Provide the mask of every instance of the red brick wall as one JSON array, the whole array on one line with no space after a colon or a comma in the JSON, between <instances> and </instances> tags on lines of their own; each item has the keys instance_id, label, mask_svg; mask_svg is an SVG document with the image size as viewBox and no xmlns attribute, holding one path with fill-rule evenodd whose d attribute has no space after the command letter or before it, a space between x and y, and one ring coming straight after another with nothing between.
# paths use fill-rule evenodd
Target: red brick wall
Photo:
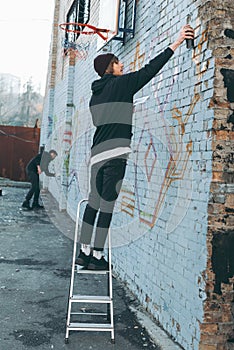
<instances>
[{"instance_id":1,"label":"red brick wall","mask_svg":"<svg viewBox=\"0 0 234 350\"><path fill-rule=\"evenodd\" d=\"M208 209L208 233L207 238L208 258L206 275L207 279L206 290L207 298L204 304L204 321L201 326L200 350L227 350L234 349L234 306L233 302L234 292L233 288L234 284L234 173L234 152L233 148L234 134L234 23L234 1L229 1L207 1L200 9L201 16L207 24L209 47L213 52L215 64L214 94L209 105L214 111L213 133L212 137L213 161L213 174L210 192L210 199Z\"/></svg>"},{"instance_id":2,"label":"red brick wall","mask_svg":"<svg viewBox=\"0 0 234 350\"><path fill-rule=\"evenodd\" d=\"M0 176L8 178L12 180L21 181L27 181L25 170L25 168L30 159L34 157L39 151L40 129L36 128L23 127L15 126L0 126Z\"/></svg>"}]
</instances>

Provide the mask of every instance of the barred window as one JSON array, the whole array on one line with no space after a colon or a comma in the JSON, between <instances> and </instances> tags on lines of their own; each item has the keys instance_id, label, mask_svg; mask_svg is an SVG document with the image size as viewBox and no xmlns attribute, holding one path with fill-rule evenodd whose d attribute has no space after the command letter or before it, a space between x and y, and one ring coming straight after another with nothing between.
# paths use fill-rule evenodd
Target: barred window
<instances>
[{"instance_id":1,"label":"barred window","mask_svg":"<svg viewBox=\"0 0 234 350\"><path fill-rule=\"evenodd\" d=\"M66 22L69 23L84 23L84 24L88 23L90 16L90 0L74 0L68 12ZM78 38L80 34L78 33L66 32L66 36L65 39L70 42L73 42ZM79 27L78 24L76 28L75 26L75 29L83 31L84 27ZM74 26L72 26L71 29L74 29ZM67 26L67 29L69 29L69 26Z\"/></svg>"}]
</instances>

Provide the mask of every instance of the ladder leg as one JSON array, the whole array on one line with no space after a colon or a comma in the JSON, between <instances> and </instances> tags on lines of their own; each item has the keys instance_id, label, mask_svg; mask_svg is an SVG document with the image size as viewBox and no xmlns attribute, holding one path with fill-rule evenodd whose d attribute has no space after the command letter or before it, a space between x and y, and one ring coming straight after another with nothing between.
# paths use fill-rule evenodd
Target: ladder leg
<instances>
[{"instance_id":1,"label":"ladder leg","mask_svg":"<svg viewBox=\"0 0 234 350\"><path fill-rule=\"evenodd\" d=\"M107 317L106 318L108 322L111 322L110 311L110 304L107 304L107 314L106 312ZM110 282L109 277L108 275L107 284L107 293L110 297ZM109 245L108 248L108 263L110 260L110 254ZM108 266L109 271L109 275L111 273L110 270L110 266ZM108 238L108 246L109 244L109 237ZM109 231L108 234L109 235Z\"/></svg>"},{"instance_id":2,"label":"ladder leg","mask_svg":"<svg viewBox=\"0 0 234 350\"><path fill-rule=\"evenodd\" d=\"M112 328L111 333L111 341L114 342L114 322L113 311L114 313L113 306L113 293L112 274L112 256L111 239L111 235L110 230L109 228L108 237L108 252L109 270L109 277L108 275L109 287L108 285L110 300L111 298L111 303L108 305L109 309L109 315L110 321L109 319Z\"/></svg>"},{"instance_id":3,"label":"ladder leg","mask_svg":"<svg viewBox=\"0 0 234 350\"><path fill-rule=\"evenodd\" d=\"M77 246L78 236L79 220L80 214L80 210L81 204L85 201L87 201L87 199L82 199L78 204L77 209L76 222L74 238L73 253L72 264L72 268L70 286L69 295L68 306L67 317L66 328L65 343L68 343L69 333L69 327L71 316L71 308L72 304L71 300L73 295L74 279L75 271L75 265Z\"/></svg>"}]
</instances>

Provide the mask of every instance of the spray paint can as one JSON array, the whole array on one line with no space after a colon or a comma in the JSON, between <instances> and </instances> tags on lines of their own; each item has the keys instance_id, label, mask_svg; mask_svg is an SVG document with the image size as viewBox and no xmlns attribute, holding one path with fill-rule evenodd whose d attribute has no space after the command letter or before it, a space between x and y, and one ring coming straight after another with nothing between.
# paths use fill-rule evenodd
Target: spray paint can
<instances>
[{"instance_id":1,"label":"spray paint can","mask_svg":"<svg viewBox=\"0 0 234 350\"><path fill-rule=\"evenodd\" d=\"M186 48L189 49L193 49L195 47L194 44L194 39L186 39ZM188 25L191 19L191 15L189 14L187 17L187 23Z\"/></svg>"}]
</instances>

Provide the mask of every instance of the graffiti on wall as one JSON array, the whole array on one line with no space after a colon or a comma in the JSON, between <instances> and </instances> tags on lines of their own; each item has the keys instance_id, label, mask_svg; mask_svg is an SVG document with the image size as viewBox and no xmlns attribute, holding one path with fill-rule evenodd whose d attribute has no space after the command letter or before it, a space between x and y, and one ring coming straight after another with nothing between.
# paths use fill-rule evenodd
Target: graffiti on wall
<instances>
[{"instance_id":1,"label":"graffiti on wall","mask_svg":"<svg viewBox=\"0 0 234 350\"><path fill-rule=\"evenodd\" d=\"M163 72L157 77L152 80L151 89L157 110L156 114L160 117L160 131L161 135L158 135L148 118L149 112L146 105L146 101L149 96L144 96L145 98L141 107L141 113L144 119L143 126L136 145L134 144L136 157L134 162L135 182L134 190L130 190L125 188L121 190L121 210L131 217L138 216L139 220L151 228L155 225L166 198L166 196L173 182L181 182L190 168L189 162L192 152L192 140L185 137L185 130L187 125L196 105L201 98L197 88L198 84L209 67L209 60L203 66L198 59L204 44L207 40L207 30L203 30L202 34L196 50L192 56L196 66L196 81L194 87L194 93L186 112L182 112L175 104L171 110L171 118L176 122L176 126L169 125L165 118L165 111L172 93L174 84L178 78L178 68L175 66L166 94L161 101L158 92L160 89L163 79ZM137 42L133 61L130 64L130 71L140 69L144 63L145 55L141 50L140 43ZM145 204L142 198L142 191L139 187L141 180L141 176L138 177L139 167L144 167L145 176L145 180L149 189L157 188L157 194L154 190L151 197L150 191L146 192L149 199ZM168 158L166 166L161 167L158 157L160 145L159 138L164 145L168 153ZM150 50L148 59L152 58L152 52L159 38L153 38L150 43ZM144 156L142 160L141 153L144 148ZM147 148L143 146L147 140ZM156 175L163 172L162 177Z\"/></svg>"},{"instance_id":2,"label":"graffiti on wall","mask_svg":"<svg viewBox=\"0 0 234 350\"><path fill-rule=\"evenodd\" d=\"M195 51L194 49L193 56L193 60L195 64L196 70L196 80L194 88L194 92L195 94L198 93L199 85L201 82L204 75L207 71L209 67L210 61L209 59L202 61L201 60L201 56L203 51L204 45L207 45L208 37L208 28L207 28L202 31L200 39L197 45L197 47Z\"/></svg>"},{"instance_id":3,"label":"graffiti on wall","mask_svg":"<svg viewBox=\"0 0 234 350\"><path fill-rule=\"evenodd\" d=\"M131 217L132 215L132 206L135 202L135 208L139 216L139 220L152 228L155 224L166 197L166 195L172 183L183 180L185 174L188 168L189 159L192 153L192 140L184 141L185 132L185 128L188 121L193 112L195 106L201 97L197 94L193 98L186 114L183 118L182 113L175 105L171 112L172 116L177 122L177 127L169 126L169 132L168 139L171 143L167 143L167 138L160 137L160 136L157 132L154 136L152 130L146 127L150 123L146 121L139 137L139 142L136 146L135 173L135 198L133 201L133 192L129 198L128 209L131 209ZM148 196L152 199L145 204L141 197L139 187L141 184L142 175L139 175L139 168L142 168L142 164L144 164L144 171L147 185L152 191L149 191ZM166 151L168 155L166 160L160 159L158 149L161 149L165 153ZM146 138L148 138L147 147L145 147L143 160L141 154L143 150ZM160 131L165 133L164 124L161 123ZM126 206L126 198L124 198L125 202L125 208ZM157 187L157 192L153 191ZM160 176L163 172L164 176ZM153 194L151 198L150 193Z\"/></svg>"},{"instance_id":4,"label":"graffiti on wall","mask_svg":"<svg viewBox=\"0 0 234 350\"><path fill-rule=\"evenodd\" d=\"M135 52L133 61L130 64L130 71L134 72L135 71L141 68L145 60L145 53L140 53L140 42L137 42Z\"/></svg>"}]
</instances>

